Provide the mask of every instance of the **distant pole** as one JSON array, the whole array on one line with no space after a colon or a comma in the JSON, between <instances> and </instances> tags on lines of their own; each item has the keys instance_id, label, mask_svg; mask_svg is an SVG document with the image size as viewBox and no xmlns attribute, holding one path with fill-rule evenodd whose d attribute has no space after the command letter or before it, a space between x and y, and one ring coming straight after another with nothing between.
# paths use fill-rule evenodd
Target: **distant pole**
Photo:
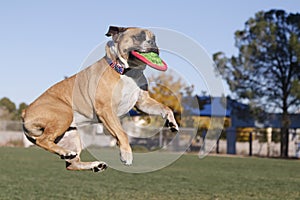
<instances>
[{"instance_id":1,"label":"distant pole","mask_svg":"<svg viewBox=\"0 0 300 200\"><path fill-rule=\"evenodd\" d=\"M251 131L249 134L249 156L252 156L252 142L253 136Z\"/></svg>"},{"instance_id":2,"label":"distant pole","mask_svg":"<svg viewBox=\"0 0 300 200\"><path fill-rule=\"evenodd\" d=\"M205 150L205 139L207 132L207 130L202 130L202 131L203 145L202 143L203 147L202 148L204 152Z\"/></svg>"},{"instance_id":3,"label":"distant pole","mask_svg":"<svg viewBox=\"0 0 300 200\"><path fill-rule=\"evenodd\" d=\"M269 127L266 129L267 135L267 157L270 157L271 144L272 136L272 129L273 128Z\"/></svg>"},{"instance_id":4,"label":"distant pole","mask_svg":"<svg viewBox=\"0 0 300 200\"><path fill-rule=\"evenodd\" d=\"M219 154L219 137L217 140L216 149L216 153Z\"/></svg>"}]
</instances>

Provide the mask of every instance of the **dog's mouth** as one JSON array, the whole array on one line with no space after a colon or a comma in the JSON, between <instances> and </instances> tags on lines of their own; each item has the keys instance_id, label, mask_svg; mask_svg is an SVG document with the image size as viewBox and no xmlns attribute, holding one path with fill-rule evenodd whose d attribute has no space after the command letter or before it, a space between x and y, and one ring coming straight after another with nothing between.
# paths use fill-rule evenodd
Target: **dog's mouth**
<instances>
[{"instance_id":1,"label":"dog's mouth","mask_svg":"<svg viewBox=\"0 0 300 200\"><path fill-rule=\"evenodd\" d=\"M157 48L149 48L144 51L142 50L132 50L130 53L130 57L134 59L137 59L147 65L155 69L162 71L166 71L167 69L167 65L159 56L159 49Z\"/></svg>"},{"instance_id":2,"label":"dog's mouth","mask_svg":"<svg viewBox=\"0 0 300 200\"><path fill-rule=\"evenodd\" d=\"M159 49L157 48L148 48L145 50L138 50L135 52L142 53L152 53L150 52L155 53L159 55Z\"/></svg>"},{"instance_id":3,"label":"dog's mouth","mask_svg":"<svg viewBox=\"0 0 300 200\"><path fill-rule=\"evenodd\" d=\"M140 48L132 49L131 48L130 53L132 53L132 51L139 53L148 53L152 52L158 54L159 56L159 49L154 47L150 47L145 49Z\"/></svg>"}]
</instances>

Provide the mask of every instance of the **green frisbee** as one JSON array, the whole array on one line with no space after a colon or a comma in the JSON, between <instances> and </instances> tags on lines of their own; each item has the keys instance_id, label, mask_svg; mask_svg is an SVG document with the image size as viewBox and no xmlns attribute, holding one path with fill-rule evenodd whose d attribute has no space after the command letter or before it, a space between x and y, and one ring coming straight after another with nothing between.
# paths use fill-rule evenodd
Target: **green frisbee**
<instances>
[{"instance_id":1,"label":"green frisbee","mask_svg":"<svg viewBox=\"0 0 300 200\"><path fill-rule=\"evenodd\" d=\"M162 71L166 71L167 69L167 64L160 58L158 54L153 52L143 53L135 51L131 51L131 54L149 66L155 69Z\"/></svg>"}]
</instances>

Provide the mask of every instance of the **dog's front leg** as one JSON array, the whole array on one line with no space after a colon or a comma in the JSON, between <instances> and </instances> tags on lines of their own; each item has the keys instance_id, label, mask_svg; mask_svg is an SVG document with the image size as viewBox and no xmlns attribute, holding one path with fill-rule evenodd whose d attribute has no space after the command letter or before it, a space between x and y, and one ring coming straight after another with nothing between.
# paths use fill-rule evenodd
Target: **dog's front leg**
<instances>
[{"instance_id":1,"label":"dog's front leg","mask_svg":"<svg viewBox=\"0 0 300 200\"><path fill-rule=\"evenodd\" d=\"M116 114L112 109L112 108L108 106L108 107L100 109L102 110L96 113L98 115L100 119L111 134L112 136L116 138L118 146L119 146L120 150L120 158L122 162L126 165L131 165L133 160L132 151L131 147L130 147L127 135L123 129L121 125L120 121Z\"/></svg>"},{"instance_id":2,"label":"dog's front leg","mask_svg":"<svg viewBox=\"0 0 300 200\"><path fill-rule=\"evenodd\" d=\"M172 131L178 131L179 129L173 114L172 110L168 107L158 102L154 99L150 97L149 93L147 91L141 90L139 98L136 104L136 107L140 110L146 113L156 115L160 115L168 120L168 125Z\"/></svg>"}]
</instances>

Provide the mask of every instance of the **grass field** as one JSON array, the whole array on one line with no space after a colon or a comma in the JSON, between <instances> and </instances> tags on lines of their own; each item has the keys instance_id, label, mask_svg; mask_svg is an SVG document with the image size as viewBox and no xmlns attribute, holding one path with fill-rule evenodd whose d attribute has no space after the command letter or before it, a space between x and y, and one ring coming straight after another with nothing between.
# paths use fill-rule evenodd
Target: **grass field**
<instances>
[{"instance_id":1,"label":"grass field","mask_svg":"<svg viewBox=\"0 0 300 200\"><path fill-rule=\"evenodd\" d=\"M131 174L109 169L102 173L82 172L75 172L64 170L64 161L60 160L57 156L38 148L11 148L1 147L0 152L0 199L20 199L24 200L33 199L85 199L89 200L96 199L168 199L262 199L300 199L300 160L289 160L254 158L222 157L210 156L200 160L196 155L185 155L170 166L155 172L140 174ZM83 156L86 160L92 159L88 153L84 151Z\"/></svg>"}]
</instances>

